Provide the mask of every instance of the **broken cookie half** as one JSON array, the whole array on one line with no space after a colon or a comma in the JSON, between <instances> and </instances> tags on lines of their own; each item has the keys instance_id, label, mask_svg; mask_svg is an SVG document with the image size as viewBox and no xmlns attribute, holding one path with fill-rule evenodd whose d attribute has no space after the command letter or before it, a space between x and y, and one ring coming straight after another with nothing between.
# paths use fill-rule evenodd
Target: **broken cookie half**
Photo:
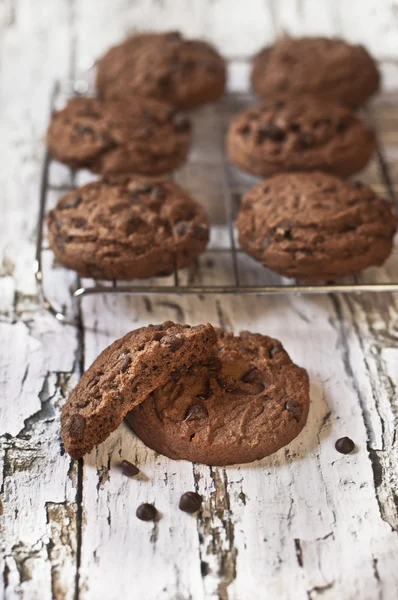
<instances>
[{"instance_id":1,"label":"broken cookie half","mask_svg":"<svg viewBox=\"0 0 398 600\"><path fill-rule=\"evenodd\" d=\"M83 375L80 381L69 397L62 409L61 420L61 434L65 448L74 459L79 459L108 437L119 425L127 413L140 403L156 389L166 384L171 377L179 377L194 363L204 360L210 355L217 338L215 331L210 324L191 327L187 325L179 325L169 321L159 325L151 325L132 331L106 348Z\"/></svg>"}]
</instances>

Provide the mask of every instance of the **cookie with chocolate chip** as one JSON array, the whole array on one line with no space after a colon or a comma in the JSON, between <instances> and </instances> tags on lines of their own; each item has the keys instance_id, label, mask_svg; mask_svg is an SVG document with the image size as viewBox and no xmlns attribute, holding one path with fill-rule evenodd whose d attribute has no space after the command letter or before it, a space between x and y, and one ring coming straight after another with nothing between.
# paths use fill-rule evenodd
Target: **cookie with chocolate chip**
<instances>
[{"instance_id":1,"label":"cookie with chocolate chip","mask_svg":"<svg viewBox=\"0 0 398 600\"><path fill-rule=\"evenodd\" d=\"M135 98L137 94L165 101L179 109L190 109L217 100L223 95L226 82L226 67L223 59L213 46L203 41L185 39L178 31L163 33L152 33L138 34L113 47L99 60L97 70L97 86L100 96L104 98Z\"/></svg>"},{"instance_id":2,"label":"cookie with chocolate chip","mask_svg":"<svg viewBox=\"0 0 398 600\"><path fill-rule=\"evenodd\" d=\"M58 261L65 266L78 272L80 276L111 280L116 279L124 280L171 274L174 270L189 266L206 247L209 236L209 221L205 210L175 183L169 180L150 181L136 177L112 178L90 183L69 193L60 199L55 208L48 213L47 220L49 242Z\"/></svg>"},{"instance_id":3,"label":"cookie with chocolate chip","mask_svg":"<svg viewBox=\"0 0 398 600\"><path fill-rule=\"evenodd\" d=\"M350 106L355 107L363 103L380 88L380 76L376 63L363 46L349 44L341 39L335 38L313 37L295 38L285 37L269 47L264 48L254 57L251 79L252 87L261 96L269 96L286 92L293 97L301 93L319 95L337 99Z\"/></svg>"},{"instance_id":4,"label":"cookie with chocolate chip","mask_svg":"<svg viewBox=\"0 0 398 600\"><path fill-rule=\"evenodd\" d=\"M171 374L184 373L192 363L206 359L217 339L215 332L211 325L200 325L192 327L185 325L177 325L170 321L161 325L144 327L129 333L106 348L84 374L62 409L61 418L61 433L65 448L74 459L78 459L107 438L119 425L128 411L141 402L156 388L166 384Z\"/></svg>"},{"instance_id":5,"label":"cookie with chocolate chip","mask_svg":"<svg viewBox=\"0 0 398 600\"><path fill-rule=\"evenodd\" d=\"M390 202L377 196L372 189L357 183L348 182L321 172L276 175L260 183L247 192L243 198L237 221L240 245L247 253L267 267L285 276L312 282L333 280L339 277L354 275L366 267L382 265L391 252L396 225Z\"/></svg>"},{"instance_id":6,"label":"cookie with chocolate chip","mask_svg":"<svg viewBox=\"0 0 398 600\"><path fill-rule=\"evenodd\" d=\"M190 122L184 117L175 113L174 109L162 102L146 98L135 97L129 101L125 99L101 102L97 98L71 98L65 108L53 114L47 134L47 143L52 156L72 168L86 168L96 173L111 175L137 173L145 175L158 175L174 170L185 162L190 147Z\"/></svg>"},{"instance_id":7,"label":"cookie with chocolate chip","mask_svg":"<svg viewBox=\"0 0 398 600\"><path fill-rule=\"evenodd\" d=\"M192 365L185 374L174 376L162 387L157 388L138 406L129 413L126 418L130 426L146 445L158 452L174 459L182 459L213 465L225 465L251 462L272 454L295 438L303 428L306 422L309 408L309 383L306 371L293 363L279 341L264 335L242 332L238 337L217 328L217 344L209 357Z\"/></svg>"},{"instance_id":8,"label":"cookie with chocolate chip","mask_svg":"<svg viewBox=\"0 0 398 600\"><path fill-rule=\"evenodd\" d=\"M371 127L362 119L353 113L351 109L333 100L326 100L305 96L290 98L284 96L266 100L262 105L248 107L232 119L227 138L227 148L231 160L244 170L259 176L266 176L281 172L321 170L344 177L348 177L364 168L374 152L376 145L375 135Z\"/></svg>"}]
</instances>

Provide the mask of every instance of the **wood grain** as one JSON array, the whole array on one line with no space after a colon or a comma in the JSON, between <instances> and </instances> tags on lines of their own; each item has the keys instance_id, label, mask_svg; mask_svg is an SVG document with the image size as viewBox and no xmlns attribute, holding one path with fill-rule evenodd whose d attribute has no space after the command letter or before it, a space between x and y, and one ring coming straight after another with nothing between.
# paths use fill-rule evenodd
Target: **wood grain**
<instances>
[{"instance_id":1,"label":"wood grain","mask_svg":"<svg viewBox=\"0 0 398 600\"><path fill-rule=\"evenodd\" d=\"M75 276L54 264L51 253L45 252L47 285L55 302L72 313L75 325L60 325L41 308L32 272L39 181L50 92L56 78L76 77L103 49L135 27L183 27L188 33L213 38L228 56L239 59L235 73L240 86L243 61L256 47L282 31L343 33L354 39L364 39L395 73L396 3L358 3L301 1L261 2L192 1L189 12L185 1L59 0L34 3L29 0L0 2L1 107L0 334L0 595L5 599L74 599L205 600L354 598L396 600L398 593L396 558L398 550L397 387L398 365L397 298L392 295L301 297L89 297L79 306L70 302L70 287L76 284ZM311 381L311 411L307 428L289 447L256 464L229 468L213 468L172 461L145 448L124 425L79 464L68 459L59 438L59 409L83 370L107 344L134 327L167 319L193 323L208 321L234 331L249 329L281 338L294 360L309 370ZM180 171L180 182L206 203L216 223L222 223L221 190L213 168L212 143L206 149L207 160ZM396 186L398 169L398 118L396 96L385 96L377 102L375 117ZM231 267L226 258L215 254L210 263L205 259L183 276L193 281L230 282ZM204 496L203 508L196 517L178 511L179 496L187 490L196 490ZM134 516L138 503L155 502L162 516L156 524L141 523ZM115 466L124 457L141 466L142 476L136 480L125 479ZM383 281L398 275L397 254L384 267L362 276ZM356 441L356 452L346 457L335 453L334 440L346 434ZM247 283L263 275L251 260L242 258L240 274ZM362 176L379 191L383 189L376 161ZM55 168L52 181L64 185L70 177L67 169Z\"/></svg>"}]
</instances>

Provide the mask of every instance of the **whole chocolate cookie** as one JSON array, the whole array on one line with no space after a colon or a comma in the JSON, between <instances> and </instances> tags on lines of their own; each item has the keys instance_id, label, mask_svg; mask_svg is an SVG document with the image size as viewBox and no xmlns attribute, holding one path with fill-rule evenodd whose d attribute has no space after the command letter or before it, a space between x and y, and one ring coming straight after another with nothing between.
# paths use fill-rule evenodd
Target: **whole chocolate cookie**
<instances>
[{"instance_id":1,"label":"whole chocolate cookie","mask_svg":"<svg viewBox=\"0 0 398 600\"><path fill-rule=\"evenodd\" d=\"M57 205L47 216L48 234L50 245L60 263L78 272L80 276L101 279L120 279L147 278L152 276L169 274L175 270L190 265L207 245L209 234L209 221L204 209L190 197L174 181L162 180L149 182L137 177L123 179L111 179L90 183L69 193L60 199Z\"/></svg>"},{"instance_id":2,"label":"whole chocolate cookie","mask_svg":"<svg viewBox=\"0 0 398 600\"><path fill-rule=\"evenodd\" d=\"M281 93L287 93L293 96L304 93L314 94L332 97L354 107L363 103L378 90L380 83L380 75L374 61L363 46L349 44L342 39L318 37L291 38L287 37L280 40L272 46L264 48L254 58L251 80L253 89L261 96L268 96Z\"/></svg>"},{"instance_id":3,"label":"whole chocolate cookie","mask_svg":"<svg viewBox=\"0 0 398 600\"><path fill-rule=\"evenodd\" d=\"M375 136L370 126L354 114L351 109L333 100L326 100L308 96L289 98L284 96L266 100L262 105L247 108L232 119L227 138L227 149L231 160L244 170L262 176L289 171L311 171L319 169L334 174L345 177L357 172L364 168L375 150L376 144Z\"/></svg>"},{"instance_id":4,"label":"whole chocolate cookie","mask_svg":"<svg viewBox=\"0 0 398 600\"><path fill-rule=\"evenodd\" d=\"M210 357L191 366L186 374L170 378L169 382L152 392L145 401L127 415L127 421L144 443L158 452L175 459L185 459L210 465L223 465L251 462L272 454L295 438L305 425L309 408L309 383L306 371L293 363L279 341L263 335L243 332L238 337L217 328L218 343Z\"/></svg>"},{"instance_id":5,"label":"whole chocolate cookie","mask_svg":"<svg viewBox=\"0 0 398 600\"><path fill-rule=\"evenodd\" d=\"M185 325L177 325L169 321L161 325L144 327L129 333L106 348L83 375L80 381L61 410L61 434L66 449L73 458L78 459L108 437L119 425L128 411L141 402L157 387L164 385L172 373L180 374L186 371L193 362L205 359L209 354L217 338L213 327L209 324L192 327Z\"/></svg>"},{"instance_id":6,"label":"whole chocolate cookie","mask_svg":"<svg viewBox=\"0 0 398 600\"><path fill-rule=\"evenodd\" d=\"M52 155L58 160L73 168L87 168L94 172L109 175L137 173L147 175L158 175L174 170L185 162L190 146L190 123L186 118L179 115L167 104L154 100L136 97L132 100L115 100L103 102L93 98L78 97L70 100L65 108L53 114L47 134L47 144Z\"/></svg>"},{"instance_id":7,"label":"whole chocolate cookie","mask_svg":"<svg viewBox=\"0 0 398 600\"><path fill-rule=\"evenodd\" d=\"M217 100L223 95L226 82L226 69L224 60L212 46L204 41L184 39L179 32L169 32L167 33L154 33L138 34L118 45L113 47L100 59L97 69L97 86L100 96L107 98L131 97L135 98L137 94L166 101L180 109L190 109Z\"/></svg>"},{"instance_id":8,"label":"whole chocolate cookie","mask_svg":"<svg viewBox=\"0 0 398 600\"><path fill-rule=\"evenodd\" d=\"M243 198L237 221L240 245L249 254L267 267L283 275L306 281L327 281L340 277L352 275L371 265L381 265L391 252L393 236L396 230L396 220L393 215L391 203L378 197L372 190L358 183L352 183L324 173L316 172L310 174L302 173L277 175L260 183L247 192Z\"/></svg>"}]
</instances>

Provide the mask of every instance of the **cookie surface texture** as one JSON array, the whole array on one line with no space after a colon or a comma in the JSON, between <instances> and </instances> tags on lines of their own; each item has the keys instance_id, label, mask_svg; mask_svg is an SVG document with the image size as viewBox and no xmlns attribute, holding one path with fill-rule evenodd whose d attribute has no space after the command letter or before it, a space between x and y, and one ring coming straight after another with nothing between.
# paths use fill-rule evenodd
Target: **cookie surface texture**
<instances>
[{"instance_id":1,"label":"cookie surface texture","mask_svg":"<svg viewBox=\"0 0 398 600\"><path fill-rule=\"evenodd\" d=\"M261 97L285 92L293 96L304 93L320 95L337 99L350 106L355 107L363 103L380 88L380 76L376 63L362 45L352 45L338 38L311 37L295 38L286 37L280 40L272 46L262 49L254 58L251 78L252 86Z\"/></svg>"},{"instance_id":2,"label":"cookie surface texture","mask_svg":"<svg viewBox=\"0 0 398 600\"><path fill-rule=\"evenodd\" d=\"M313 173L281 174L270 178L253 187L243 197L237 223L240 245L247 253L267 267L283 275L305 281L330 281L336 278L355 274L369 266L379 266L386 260L392 249L393 236L396 230L396 220L393 214L391 202L377 196L373 190L358 183L348 182L324 173Z\"/></svg>"},{"instance_id":3,"label":"cookie surface texture","mask_svg":"<svg viewBox=\"0 0 398 600\"><path fill-rule=\"evenodd\" d=\"M272 454L295 438L305 425L309 408L309 386L307 372L293 363L279 341L263 335L243 332L238 337L217 328L218 343L210 357L192 366L185 375L172 379L162 388L156 390L142 403L127 415L128 423L145 444L160 453L175 459L182 459L213 465L224 465L251 462Z\"/></svg>"},{"instance_id":4,"label":"cookie surface texture","mask_svg":"<svg viewBox=\"0 0 398 600\"><path fill-rule=\"evenodd\" d=\"M65 266L78 272L80 276L101 279L120 279L147 278L152 276L170 274L176 269L189 266L206 247L209 235L209 222L205 210L175 183L169 180L147 181L137 176L123 179L112 179L90 183L71 192L59 200L57 207L48 213L47 220L49 242L58 260Z\"/></svg>"},{"instance_id":5,"label":"cookie surface texture","mask_svg":"<svg viewBox=\"0 0 398 600\"><path fill-rule=\"evenodd\" d=\"M224 92L226 81L226 63L213 46L203 41L184 39L179 32L138 34L109 50L99 61L97 71L97 86L100 96L106 98L133 97L137 94L163 100L180 109L190 109L219 99Z\"/></svg>"},{"instance_id":6,"label":"cookie surface texture","mask_svg":"<svg viewBox=\"0 0 398 600\"><path fill-rule=\"evenodd\" d=\"M85 168L103 175L115 175L136 173L146 175L157 175L169 172L181 166L186 160L190 145L190 121L177 113L167 104L152 99L136 97L131 100L115 100L103 102L93 98L71 98L65 108L53 114L47 134L47 145L53 157L74 169Z\"/></svg>"},{"instance_id":7,"label":"cookie surface texture","mask_svg":"<svg viewBox=\"0 0 398 600\"><path fill-rule=\"evenodd\" d=\"M347 177L363 169L375 151L376 141L372 128L363 120L354 114L351 109L333 100L324 100L307 96L288 98L284 97L269 99L259 106L249 107L234 117L230 125L227 137L227 145L228 153L232 161L244 170L260 176L268 176L279 172L308 171L320 170L343 177Z\"/></svg>"}]
</instances>

